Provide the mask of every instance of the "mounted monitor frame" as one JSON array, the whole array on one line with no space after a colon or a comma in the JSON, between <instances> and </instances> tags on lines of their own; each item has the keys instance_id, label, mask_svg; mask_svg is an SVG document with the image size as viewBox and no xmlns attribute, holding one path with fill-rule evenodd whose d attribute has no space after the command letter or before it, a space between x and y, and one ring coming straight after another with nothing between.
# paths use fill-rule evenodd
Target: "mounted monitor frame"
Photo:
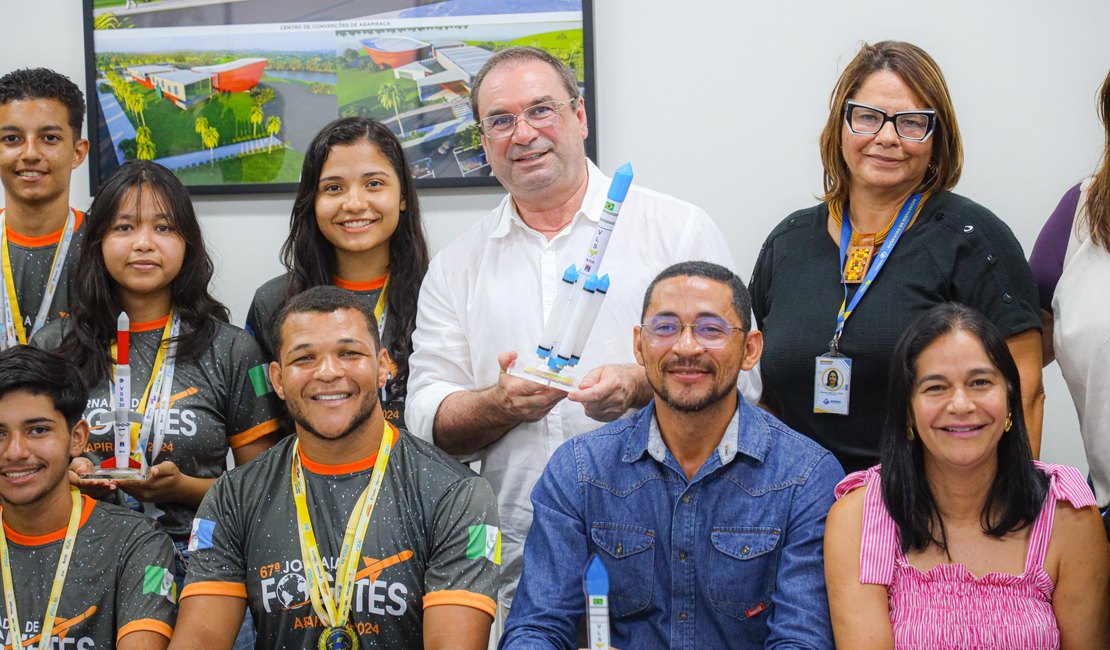
<instances>
[{"instance_id":1,"label":"mounted monitor frame","mask_svg":"<svg viewBox=\"0 0 1110 650\"><path fill-rule=\"evenodd\" d=\"M597 158L592 0L535 0L528 3L470 1L370 0L358 4L343 0L197 0L183 4L170 0L83 0L90 149L90 186L93 193L126 159L151 159L173 170L193 194L293 193L296 189L305 148L321 127L340 116L365 115L381 120L400 137L418 188L496 186L469 108L470 81L486 59L499 49L518 44L541 47L575 68L591 129L585 144L588 157Z\"/></svg>"}]
</instances>

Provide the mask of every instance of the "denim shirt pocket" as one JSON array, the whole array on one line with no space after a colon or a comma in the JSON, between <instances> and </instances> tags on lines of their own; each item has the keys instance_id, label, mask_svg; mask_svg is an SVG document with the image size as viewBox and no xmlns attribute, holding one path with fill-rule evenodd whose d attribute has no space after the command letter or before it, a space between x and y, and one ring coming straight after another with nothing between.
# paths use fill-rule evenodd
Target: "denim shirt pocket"
<instances>
[{"instance_id":1,"label":"denim shirt pocket","mask_svg":"<svg viewBox=\"0 0 1110 650\"><path fill-rule=\"evenodd\" d=\"M770 607L775 580L779 553L775 552L781 538L781 530L770 527L738 527L734 528L714 528L710 535L712 546L709 579L709 598L714 607L721 612L735 619L744 620L755 618Z\"/></svg>"},{"instance_id":2,"label":"denim shirt pocket","mask_svg":"<svg viewBox=\"0 0 1110 650\"><path fill-rule=\"evenodd\" d=\"M627 616L645 609L651 602L654 578L655 532L650 529L633 525L605 522L594 522L591 528L591 541L606 554L602 557L610 578L609 602L612 613L617 616Z\"/></svg>"}]
</instances>

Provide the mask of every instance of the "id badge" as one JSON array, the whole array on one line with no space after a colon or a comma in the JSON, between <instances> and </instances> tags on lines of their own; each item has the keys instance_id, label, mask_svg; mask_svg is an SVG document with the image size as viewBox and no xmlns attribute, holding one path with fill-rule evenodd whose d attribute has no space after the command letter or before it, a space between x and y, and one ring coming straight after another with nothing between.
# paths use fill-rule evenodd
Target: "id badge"
<instances>
[{"instance_id":1,"label":"id badge","mask_svg":"<svg viewBox=\"0 0 1110 650\"><path fill-rule=\"evenodd\" d=\"M814 381L814 412L819 413L847 415L849 407L851 367L851 359L844 356L833 356L829 353L816 357Z\"/></svg>"}]
</instances>

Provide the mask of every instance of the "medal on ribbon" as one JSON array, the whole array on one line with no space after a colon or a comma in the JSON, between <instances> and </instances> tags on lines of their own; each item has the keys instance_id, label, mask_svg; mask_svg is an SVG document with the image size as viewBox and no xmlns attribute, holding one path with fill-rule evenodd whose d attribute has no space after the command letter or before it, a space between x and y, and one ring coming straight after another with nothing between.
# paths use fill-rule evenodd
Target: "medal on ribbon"
<instances>
[{"instance_id":1,"label":"medal on ribbon","mask_svg":"<svg viewBox=\"0 0 1110 650\"><path fill-rule=\"evenodd\" d=\"M317 646L318 650L357 650L359 646L358 638L353 628L349 625L342 627L330 627L326 628L321 635Z\"/></svg>"},{"instance_id":2,"label":"medal on ribbon","mask_svg":"<svg viewBox=\"0 0 1110 650\"><path fill-rule=\"evenodd\" d=\"M317 648L324 650L356 650L359 646L357 634L349 622L351 605L361 552L368 527L383 481L386 467L397 435L386 421L372 475L368 484L361 494L348 520L336 568L334 588L329 582L312 524L307 501L307 488L300 459L299 442L294 444L291 477L291 483L297 518L297 531L305 575L314 612L326 626L318 639Z\"/></svg>"}]
</instances>

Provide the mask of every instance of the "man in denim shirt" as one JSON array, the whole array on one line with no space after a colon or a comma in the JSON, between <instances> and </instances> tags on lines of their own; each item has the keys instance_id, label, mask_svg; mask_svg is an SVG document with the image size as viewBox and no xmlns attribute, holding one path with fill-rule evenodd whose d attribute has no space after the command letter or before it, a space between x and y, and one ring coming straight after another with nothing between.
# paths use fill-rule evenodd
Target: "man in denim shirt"
<instances>
[{"instance_id":1,"label":"man in denim shirt","mask_svg":"<svg viewBox=\"0 0 1110 650\"><path fill-rule=\"evenodd\" d=\"M656 394L651 403L636 414L570 440L556 451L532 494L534 522L525 545L523 575L500 648L575 648L586 606L581 577L591 555L598 554L609 573L612 645L627 650L647 648L833 648L823 571L822 542L826 515L843 469L830 453L767 413L738 398L737 373L754 367L763 349L760 332L750 332L750 297L741 280L728 269L705 262L683 262L664 270L647 289L641 324L634 331L635 354Z\"/></svg>"}]
</instances>

